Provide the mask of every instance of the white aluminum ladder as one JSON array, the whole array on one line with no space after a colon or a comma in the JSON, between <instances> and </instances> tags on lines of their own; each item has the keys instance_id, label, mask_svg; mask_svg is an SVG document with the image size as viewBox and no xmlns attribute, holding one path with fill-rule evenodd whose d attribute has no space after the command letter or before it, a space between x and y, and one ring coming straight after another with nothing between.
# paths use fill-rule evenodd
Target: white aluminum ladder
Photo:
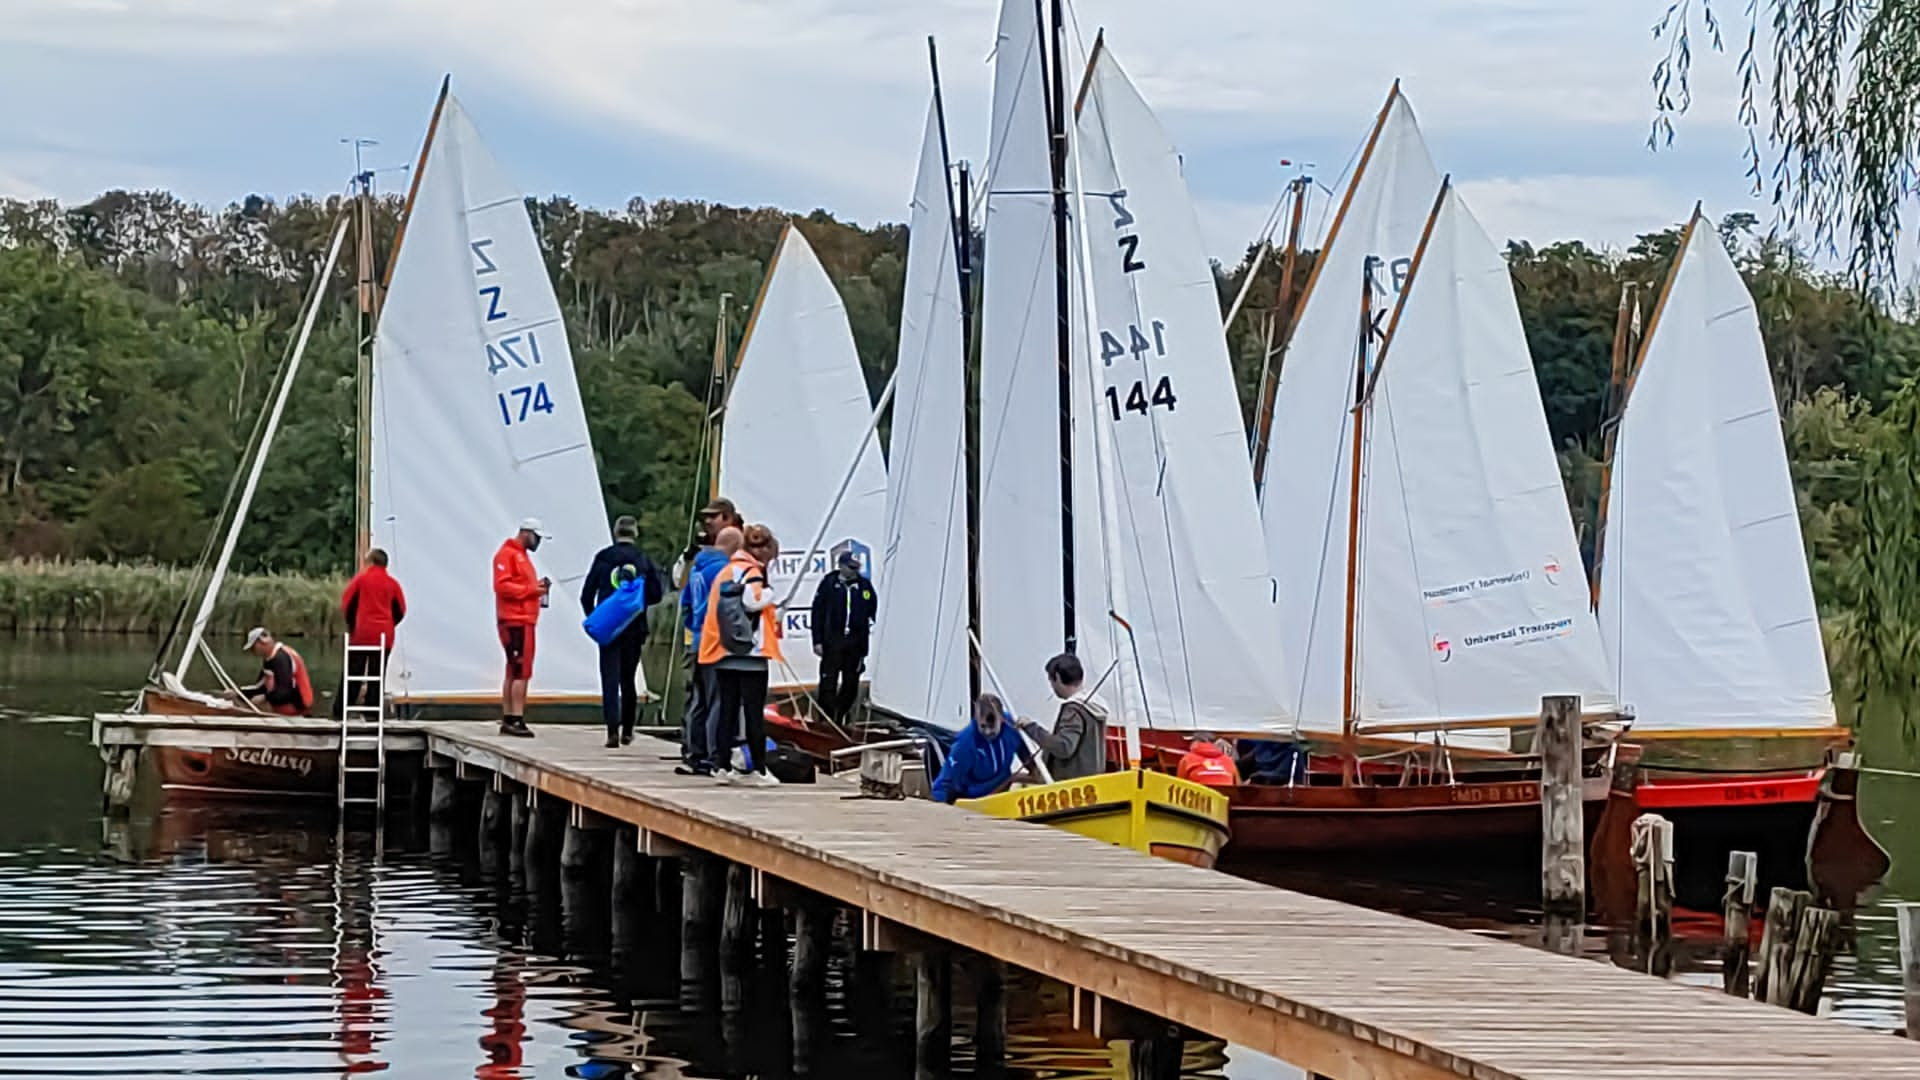
<instances>
[{"instance_id":1,"label":"white aluminum ladder","mask_svg":"<svg viewBox=\"0 0 1920 1080\"><path fill-rule=\"evenodd\" d=\"M337 788L337 804L342 813L351 805L372 805L382 817L386 808L386 775L384 665L386 657L386 639L384 635L378 645L355 645L347 638L342 693L340 749ZM369 775L374 778L374 794L356 792L352 777ZM374 689L373 704L357 704L355 690L369 686ZM362 658L373 674L355 674L355 658Z\"/></svg>"}]
</instances>

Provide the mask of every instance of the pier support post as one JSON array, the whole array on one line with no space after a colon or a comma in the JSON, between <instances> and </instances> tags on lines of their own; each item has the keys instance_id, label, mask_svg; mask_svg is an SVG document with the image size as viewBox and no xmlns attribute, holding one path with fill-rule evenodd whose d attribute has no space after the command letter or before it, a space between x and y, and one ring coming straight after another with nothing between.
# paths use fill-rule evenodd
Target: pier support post
<instances>
[{"instance_id":1,"label":"pier support post","mask_svg":"<svg viewBox=\"0 0 1920 1080\"><path fill-rule=\"evenodd\" d=\"M1636 933L1658 950L1670 940L1672 930L1671 917L1674 898L1673 835L1671 822L1658 814L1641 814L1634 822L1632 852L1638 880L1636 907Z\"/></svg>"},{"instance_id":2,"label":"pier support post","mask_svg":"<svg viewBox=\"0 0 1920 1080\"><path fill-rule=\"evenodd\" d=\"M1784 1004L1788 988L1793 940L1800 917L1810 900L1810 893L1775 886L1771 891L1757 964L1752 979L1752 991L1755 1000Z\"/></svg>"},{"instance_id":3,"label":"pier support post","mask_svg":"<svg viewBox=\"0 0 1920 1080\"><path fill-rule=\"evenodd\" d=\"M738 1011L746 1006L746 976L752 965L757 925L757 911L752 898L752 876L750 868L742 864L727 865L724 878L724 896L719 943L719 959L721 978L721 1003L723 1011Z\"/></svg>"},{"instance_id":4,"label":"pier support post","mask_svg":"<svg viewBox=\"0 0 1920 1080\"><path fill-rule=\"evenodd\" d=\"M117 746L103 752L106 760L106 768L103 780L103 798L106 810L112 815L125 814L130 808L136 788L141 750L138 746Z\"/></svg>"},{"instance_id":5,"label":"pier support post","mask_svg":"<svg viewBox=\"0 0 1920 1080\"><path fill-rule=\"evenodd\" d=\"M951 956L946 950L932 949L914 955L916 991L915 1038L915 1080L935 1080L948 1074L951 1058Z\"/></svg>"},{"instance_id":6,"label":"pier support post","mask_svg":"<svg viewBox=\"0 0 1920 1080\"><path fill-rule=\"evenodd\" d=\"M556 856L555 835L562 823L553 809L543 804L536 803L527 808L523 850L523 857L529 876L547 870Z\"/></svg>"},{"instance_id":7,"label":"pier support post","mask_svg":"<svg viewBox=\"0 0 1920 1080\"><path fill-rule=\"evenodd\" d=\"M1182 1060L1184 1053L1184 1041L1176 1031L1144 1038L1135 1038L1129 1042L1129 1080L1179 1080L1182 1070Z\"/></svg>"},{"instance_id":8,"label":"pier support post","mask_svg":"<svg viewBox=\"0 0 1920 1080\"><path fill-rule=\"evenodd\" d=\"M682 858L680 965L683 1001L696 1005L703 1003L714 989L711 963L725 880L721 863L712 856L702 853L689 853Z\"/></svg>"},{"instance_id":9,"label":"pier support post","mask_svg":"<svg viewBox=\"0 0 1920 1080\"><path fill-rule=\"evenodd\" d=\"M510 834L512 813L511 796L502 783L496 781L487 788L483 795L479 818L479 838L481 851L493 850L506 842Z\"/></svg>"},{"instance_id":10,"label":"pier support post","mask_svg":"<svg viewBox=\"0 0 1920 1080\"><path fill-rule=\"evenodd\" d=\"M762 965L784 973L789 960L787 916L784 909L769 905L759 909L759 953Z\"/></svg>"},{"instance_id":11,"label":"pier support post","mask_svg":"<svg viewBox=\"0 0 1920 1080\"><path fill-rule=\"evenodd\" d=\"M1004 1070L1007 1039L1005 1000L1005 964L986 956L975 954L969 957L968 966L975 995L975 1072L977 1076L999 1076Z\"/></svg>"},{"instance_id":12,"label":"pier support post","mask_svg":"<svg viewBox=\"0 0 1920 1080\"><path fill-rule=\"evenodd\" d=\"M1749 992L1750 972L1750 914L1754 903L1757 878L1757 854L1750 852L1733 851L1729 853L1724 902L1724 938L1723 989L1728 995L1745 998Z\"/></svg>"},{"instance_id":13,"label":"pier support post","mask_svg":"<svg viewBox=\"0 0 1920 1080\"><path fill-rule=\"evenodd\" d=\"M653 892L649 878L649 861L643 859L638 850L637 829L631 826L619 826L613 834L612 878L611 887L613 901L618 909L628 910L651 902Z\"/></svg>"},{"instance_id":14,"label":"pier support post","mask_svg":"<svg viewBox=\"0 0 1920 1080\"><path fill-rule=\"evenodd\" d=\"M1920 903L1900 903L1895 905L1900 961L1902 971L1906 1038L1920 1040Z\"/></svg>"},{"instance_id":15,"label":"pier support post","mask_svg":"<svg viewBox=\"0 0 1920 1080\"><path fill-rule=\"evenodd\" d=\"M532 809L528 804L526 791L518 785L509 784L508 796L510 805L510 830L508 841L509 866L513 872L524 873L526 864L525 849Z\"/></svg>"},{"instance_id":16,"label":"pier support post","mask_svg":"<svg viewBox=\"0 0 1920 1080\"><path fill-rule=\"evenodd\" d=\"M795 911L795 938L789 980L793 1041L793 1069L796 1075L810 1074L821 1026L821 1009L827 966L832 946L834 915L833 909L817 898L807 898Z\"/></svg>"},{"instance_id":17,"label":"pier support post","mask_svg":"<svg viewBox=\"0 0 1920 1080\"><path fill-rule=\"evenodd\" d=\"M571 879L582 879L590 876L603 856L605 840L608 834L605 829L596 829L570 822L565 828L561 849L560 864L564 875Z\"/></svg>"},{"instance_id":18,"label":"pier support post","mask_svg":"<svg viewBox=\"0 0 1920 1080\"><path fill-rule=\"evenodd\" d=\"M1542 807L1542 900L1544 913L1569 918L1584 918L1586 907L1583 808L1581 766L1582 739L1581 698L1577 695L1543 696L1536 744L1542 757L1541 803Z\"/></svg>"},{"instance_id":19,"label":"pier support post","mask_svg":"<svg viewBox=\"0 0 1920 1080\"><path fill-rule=\"evenodd\" d=\"M448 767L436 767L432 769L429 806L429 820L436 823L444 823L456 816L458 805L458 788L453 770Z\"/></svg>"},{"instance_id":20,"label":"pier support post","mask_svg":"<svg viewBox=\"0 0 1920 1080\"><path fill-rule=\"evenodd\" d=\"M1840 936L1840 921L1838 913L1832 909L1809 905L1801 913L1796 932L1785 1004L1792 1009L1810 1015L1816 1015Z\"/></svg>"}]
</instances>

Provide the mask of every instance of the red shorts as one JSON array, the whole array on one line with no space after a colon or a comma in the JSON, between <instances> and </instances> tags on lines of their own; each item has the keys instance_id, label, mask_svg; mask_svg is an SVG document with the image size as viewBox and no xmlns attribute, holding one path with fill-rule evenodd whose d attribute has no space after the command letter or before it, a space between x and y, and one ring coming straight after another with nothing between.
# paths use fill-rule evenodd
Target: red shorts
<instances>
[{"instance_id":1,"label":"red shorts","mask_svg":"<svg viewBox=\"0 0 1920 1080\"><path fill-rule=\"evenodd\" d=\"M531 676L535 654L535 627L531 624L517 624L499 623L498 628L499 636L506 658L506 678L511 681L529 680Z\"/></svg>"}]
</instances>

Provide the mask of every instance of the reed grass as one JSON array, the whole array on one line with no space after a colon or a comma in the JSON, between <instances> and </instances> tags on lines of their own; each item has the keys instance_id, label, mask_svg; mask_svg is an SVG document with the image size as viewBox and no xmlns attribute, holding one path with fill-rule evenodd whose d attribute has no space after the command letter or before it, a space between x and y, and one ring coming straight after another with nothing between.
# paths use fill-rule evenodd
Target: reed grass
<instances>
[{"instance_id":1,"label":"reed grass","mask_svg":"<svg viewBox=\"0 0 1920 1080\"><path fill-rule=\"evenodd\" d=\"M127 565L80 561L11 560L0 563L0 629L22 632L163 633L171 624L190 586L190 573L183 568L154 565ZM343 623L338 605L344 579L274 573L227 576L209 626L216 633L238 633L253 625L267 625L282 635L305 636L342 633Z\"/></svg>"}]
</instances>

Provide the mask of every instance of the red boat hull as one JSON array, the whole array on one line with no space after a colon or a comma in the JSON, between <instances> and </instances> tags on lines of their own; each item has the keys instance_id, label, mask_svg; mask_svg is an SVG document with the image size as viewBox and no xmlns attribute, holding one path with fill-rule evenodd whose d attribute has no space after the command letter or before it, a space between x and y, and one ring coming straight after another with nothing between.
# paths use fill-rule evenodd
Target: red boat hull
<instances>
[{"instance_id":1,"label":"red boat hull","mask_svg":"<svg viewBox=\"0 0 1920 1080\"><path fill-rule=\"evenodd\" d=\"M1230 790L1231 854L1235 856L1416 852L1424 856L1444 854L1444 849L1482 849L1486 844L1537 844L1541 827L1540 788L1538 781L1514 779L1396 787L1315 785L1283 786L1241 786ZM1593 780L1584 792L1589 830L1597 823L1606 798L1605 780Z\"/></svg>"}]
</instances>

